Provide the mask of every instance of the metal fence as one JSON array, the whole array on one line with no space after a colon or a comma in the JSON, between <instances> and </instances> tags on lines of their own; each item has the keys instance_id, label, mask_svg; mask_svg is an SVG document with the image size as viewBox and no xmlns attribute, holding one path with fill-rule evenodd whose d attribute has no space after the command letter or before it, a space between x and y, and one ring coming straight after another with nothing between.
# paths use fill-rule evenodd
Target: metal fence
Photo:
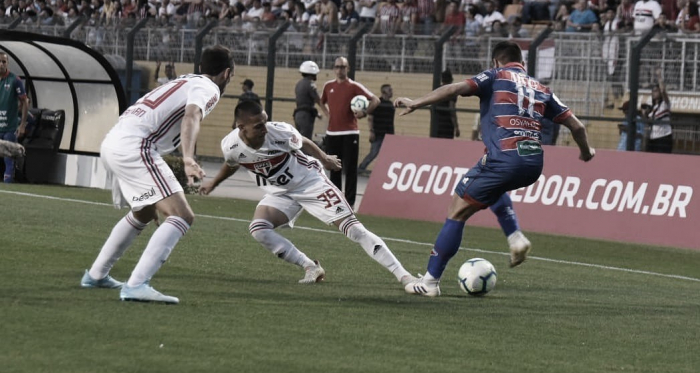
<instances>
[{"instance_id":1,"label":"metal fence","mask_svg":"<svg viewBox=\"0 0 700 373\"><path fill-rule=\"evenodd\" d=\"M536 71L531 73L548 85L582 118L605 120L605 110L613 107L626 92L629 86L630 51L640 37L627 34L613 34L552 32L537 49ZM440 36L364 34L357 44L356 72L434 73L436 61L441 61L441 69L449 68L457 75L473 75L491 66L489 52L495 43L506 39L487 35L476 37L455 36L449 39L442 49L442 59L436 59L436 42ZM662 74L670 92L696 94L700 89L700 36L662 33L656 36L641 52L639 85L642 90L649 88L657 74ZM302 29L293 25L277 40L274 67L296 68L302 61L312 59L323 69L330 69L336 56L347 55L352 34L324 33L315 28ZM166 26L153 22L137 32L134 42L134 60L195 62L195 37L200 30L192 25L182 27ZM221 44L232 48L236 65L267 66L268 44L276 25L257 27L240 25L215 27L204 38L204 45ZM134 25L127 23L110 27L95 26L85 23L71 32L70 38L83 42L106 55L126 56L126 35ZM677 143L684 144L684 152L695 152L699 134L695 123L674 124ZM69 26L49 26L14 24L16 30L63 37ZM526 50L533 39L515 39ZM560 141L568 141L565 132ZM0 23L0 29L9 26Z\"/></svg>"}]
</instances>

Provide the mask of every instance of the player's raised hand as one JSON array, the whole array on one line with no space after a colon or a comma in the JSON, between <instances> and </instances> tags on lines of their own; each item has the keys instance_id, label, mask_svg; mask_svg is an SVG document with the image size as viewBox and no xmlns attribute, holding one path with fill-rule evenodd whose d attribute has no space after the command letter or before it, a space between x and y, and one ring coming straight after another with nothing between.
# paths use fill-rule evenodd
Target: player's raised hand
<instances>
[{"instance_id":1,"label":"player's raised hand","mask_svg":"<svg viewBox=\"0 0 700 373\"><path fill-rule=\"evenodd\" d=\"M579 157L579 159L585 161L583 162L587 162L594 158L595 154L595 149L593 148L589 148L589 150L588 154L581 153Z\"/></svg>"},{"instance_id":2,"label":"player's raised hand","mask_svg":"<svg viewBox=\"0 0 700 373\"><path fill-rule=\"evenodd\" d=\"M402 108L406 109L399 113L400 117L401 116L409 114L414 111L414 109L411 105L413 101L413 100L410 99L405 97L399 97L401 98L397 98L394 102L394 107L398 108Z\"/></svg>"},{"instance_id":3,"label":"player's raised hand","mask_svg":"<svg viewBox=\"0 0 700 373\"><path fill-rule=\"evenodd\" d=\"M205 172L195 160L189 157L183 157L183 161L186 175L188 179L188 185L190 186L194 184L194 178L201 180L206 176Z\"/></svg>"},{"instance_id":4,"label":"player's raised hand","mask_svg":"<svg viewBox=\"0 0 700 373\"><path fill-rule=\"evenodd\" d=\"M332 171L337 171L342 169L342 164L340 159L335 155L326 155L326 156L323 160L323 164L324 168L325 168Z\"/></svg>"}]
</instances>

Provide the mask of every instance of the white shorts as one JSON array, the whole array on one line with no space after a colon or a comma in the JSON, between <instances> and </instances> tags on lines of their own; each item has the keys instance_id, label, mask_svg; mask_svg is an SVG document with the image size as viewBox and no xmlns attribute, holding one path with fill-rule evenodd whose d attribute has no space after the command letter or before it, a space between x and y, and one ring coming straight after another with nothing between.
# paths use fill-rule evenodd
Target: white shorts
<instances>
[{"instance_id":1,"label":"white shorts","mask_svg":"<svg viewBox=\"0 0 700 373\"><path fill-rule=\"evenodd\" d=\"M112 173L112 192L114 205L118 208L130 206L132 210L138 211L169 196L183 191L182 187L170 168L159 154L152 150L143 150L136 146L130 145L121 146L121 144L116 145L105 140L101 148L101 157L106 169Z\"/></svg>"},{"instance_id":2,"label":"white shorts","mask_svg":"<svg viewBox=\"0 0 700 373\"><path fill-rule=\"evenodd\" d=\"M353 210L345 199L344 195L325 175L316 173L307 176L301 185L293 190L288 190L284 193L266 194L258 205L269 206L281 211L288 217L289 221L288 226L293 227L295 221L301 213L302 209L307 211L316 218L329 225L336 221L344 218L353 214Z\"/></svg>"}]
</instances>

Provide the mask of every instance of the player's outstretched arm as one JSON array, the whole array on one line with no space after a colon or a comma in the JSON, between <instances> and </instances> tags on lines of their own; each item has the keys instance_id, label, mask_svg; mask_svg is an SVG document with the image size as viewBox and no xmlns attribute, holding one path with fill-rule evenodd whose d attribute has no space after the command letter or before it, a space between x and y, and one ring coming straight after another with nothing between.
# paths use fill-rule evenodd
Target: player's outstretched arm
<instances>
[{"instance_id":1,"label":"player's outstretched arm","mask_svg":"<svg viewBox=\"0 0 700 373\"><path fill-rule=\"evenodd\" d=\"M306 138L302 138L302 146L301 150L305 153L319 160L326 169L333 171L337 171L342 168L340 159L339 159L334 155L328 155L322 150L312 141Z\"/></svg>"},{"instance_id":2,"label":"player's outstretched arm","mask_svg":"<svg viewBox=\"0 0 700 373\"><path fill-rule=\"evenodd\" d=\"M239 169L240 165L238 164L233 165L233 166L226 162L224 163L214 178L210 180L203 181L199 188L199 193L203 195L207 195L213 191L218 185L232 175Z\"/></svg>"},{"instance_id":3,"label":"player's outstretched arm","mask_svg":"<svg viewBox=\"0 0 700 373\"><path fill-rule=\"evenodd\" d=\"M569 117L561 124L568 128L571 133L573 138L577 144L580 150L580 159L586 162L591 160L595 155L595 149L591 147L588 141L587 132L584 125L578 120L574 114Z\"/></svg>"},{"instance_id":4,"label":"player's outstretched arm","mask_svg":"<svg viewBox=\"0 0 700 373\"><path fill-rule=\"evenodd\" d=\"M465 81L464 81L441 86L420 98L412 100L402 96L394 101L394 106L398 108L406 108L398 115L405 115L410 113L419 108L449 99L450 99L459 95L463 96L472 95L474 94L472 85L469 84Z\"/></svg>"}]
</instances>

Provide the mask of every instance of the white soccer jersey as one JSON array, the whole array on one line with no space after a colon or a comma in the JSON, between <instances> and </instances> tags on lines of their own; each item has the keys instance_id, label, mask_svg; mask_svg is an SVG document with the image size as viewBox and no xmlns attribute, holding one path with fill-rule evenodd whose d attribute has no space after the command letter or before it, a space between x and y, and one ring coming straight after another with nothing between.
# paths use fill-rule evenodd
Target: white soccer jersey
<instances>
[{"instance_id":1,"label":"white soccer jersey","mask_svg":"<svg viewBox=\"0 0 700 373\"><path fill-rule=\"evenodd\" d=\"M634 11L634 30L638 33L651 29L660 15L662 11L659 3L654 0L645 1L641 0L635 4Z\"/></svg>"},{"instance_id":2,"label":"white soccer jersey","mask_svg":"<svg viewBox=\"0 0 700 373\"><path fill-rule=\"evenodd\" d=\"M162 155L173 152L180 144L181 123L185 113L185 106L192 104L197 105L202 111L203 118L207 116L213 109L219 101L220 93L219 87L207 77L200 75L189 74L180 77L156 88L144 96L131 106L121 115L117 124L107 135L106 142L111 145L125 144L123 140L130 141L136 140L142 149L152 149Z\"/></svg>"},{"instance_id":3,"label":"white soccer jersey","mask_svg":"<svg viewBox=\"0 0 700 373\"><path fill-rule=\"evenodd\" d=\"M270 194L282 194L294 190L303 185L307 177L323 173L323 168L318 160L305 154L300 150L302 146L302 136L294 127L287 123L281 122L267 122L266 125L268 133L262 146L258 149L249 148L239 136L239 129L235 129L224 138L221 143L223 153L226 162L231 165L239 164L248 170L258 186Z\"/></svg>"}]
</instances>

